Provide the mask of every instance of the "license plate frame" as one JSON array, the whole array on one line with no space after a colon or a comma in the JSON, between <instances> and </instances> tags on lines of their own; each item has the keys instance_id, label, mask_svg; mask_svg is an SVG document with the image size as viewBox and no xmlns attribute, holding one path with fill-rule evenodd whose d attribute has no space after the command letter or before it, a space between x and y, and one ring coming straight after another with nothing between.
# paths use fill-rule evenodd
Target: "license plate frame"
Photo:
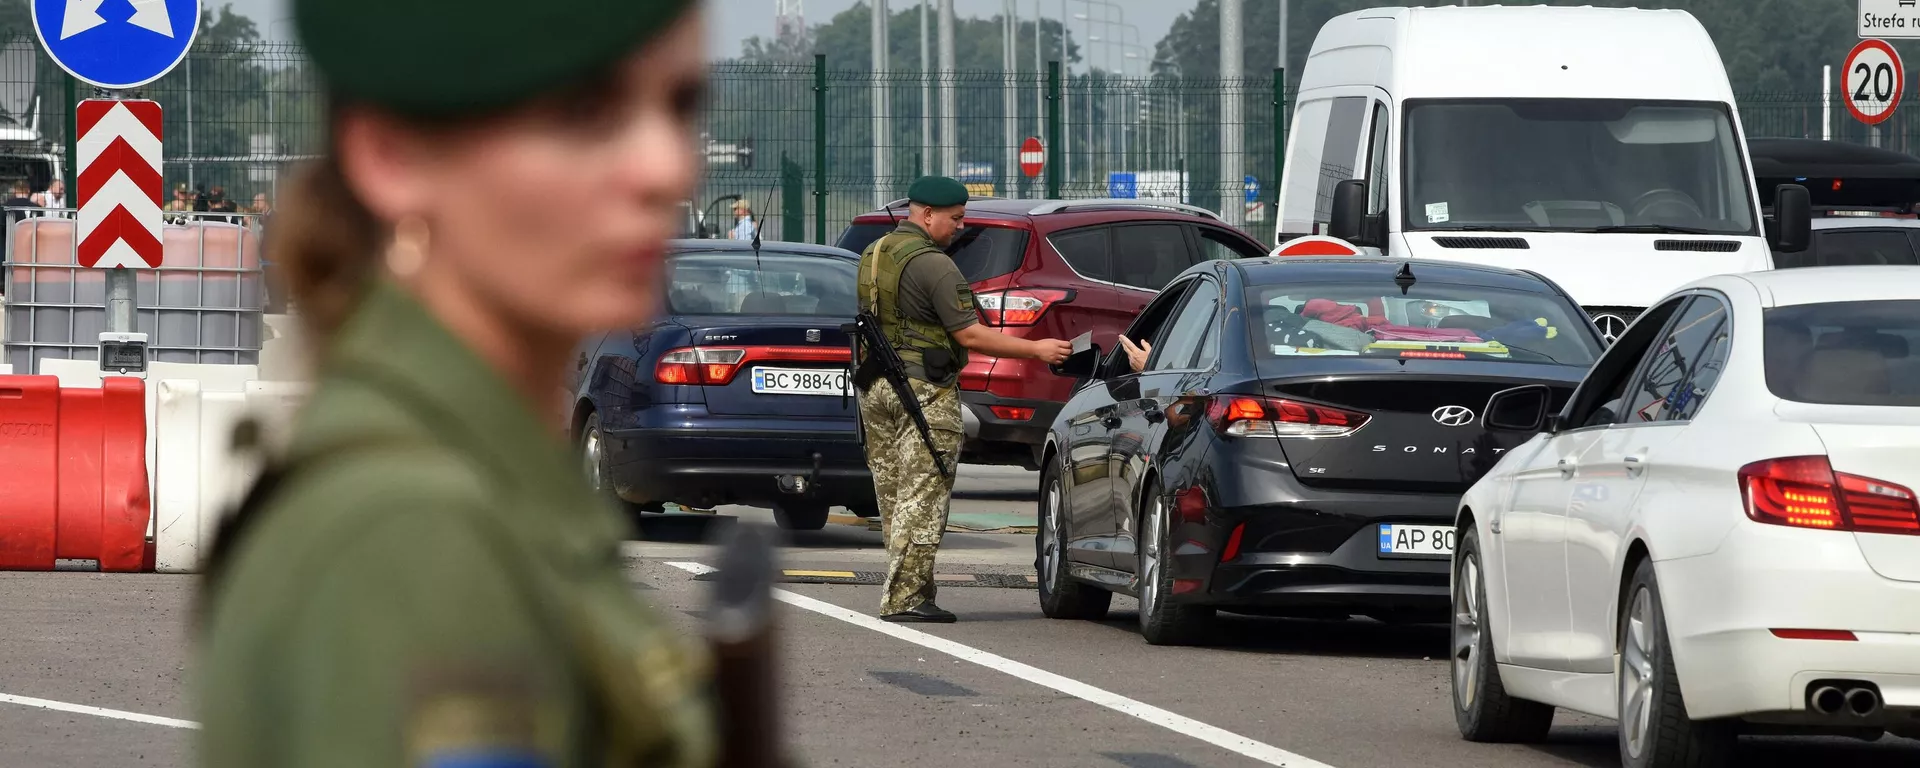
<instances>
[{"instance_id":1,"label":"license plate frame","mask_svg":"<svg viewBox=\"0 0 1920 768\"><path fill-rule=\"evenodd\" d=\"M1379 523L1376 527L1376 556L1382 559L1450 560L1457 547L1457 532L1453 526L1409 523Z\"/></svg>"},{"instance_id":2,"label":"license plate frame","mask_svg":"<svg viewBox=\"0 0 1920 768\"><path fill-rule=\"evenodd\" d=\"M836 396L852 395L851 370L846 368L791 368L772 366L754 366L749 372L752 391L759 395ZM835 390L831 385L824 387L809 387L785 384L782 380L787 377L805 377L818 376L823 374L830 378L838 377L841 388Z\"/></svg>"}]
</instances>

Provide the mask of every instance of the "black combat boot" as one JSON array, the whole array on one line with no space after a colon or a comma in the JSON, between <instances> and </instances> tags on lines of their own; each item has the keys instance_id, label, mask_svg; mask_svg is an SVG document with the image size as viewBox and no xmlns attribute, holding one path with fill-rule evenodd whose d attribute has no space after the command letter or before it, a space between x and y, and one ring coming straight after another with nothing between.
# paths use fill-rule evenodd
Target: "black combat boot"
<instances>
[{"instance_id":1,"label":"black combat boot","mask_svg":"<svg viewBox=\"0 0 1920 768\"><path fill-rule=\"evenodd\" d=\"M890 614L880 617L884 621L902 623L953 623L957 621L957 615L940 608L931 601L927 601L914 608L904 612Z\"/></svg>"}]
</instances>

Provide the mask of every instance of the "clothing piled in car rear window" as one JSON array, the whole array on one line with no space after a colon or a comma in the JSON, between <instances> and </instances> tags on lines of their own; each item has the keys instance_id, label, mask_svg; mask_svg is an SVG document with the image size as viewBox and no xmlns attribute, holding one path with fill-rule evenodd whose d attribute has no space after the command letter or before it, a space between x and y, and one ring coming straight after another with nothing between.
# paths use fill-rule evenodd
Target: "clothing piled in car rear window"
<instances>
[{"instance_id":1,"label":"clothing piled in car rear window","mask_svg":"<svg viewBox=\"0 0 1920 768\"><path fill-rule=\"evenodd\" d=\"M1249 287L1249 303L1260 308L1261 337L1255 341L1257 358L1317 356L1370 356L1395 358L1501 360L1583 366L1591 364L1600 350L1582 326L1590 321L1550 295L1455 284L1416 284L1403 294L1396 285L1317 284Z\"/></svg>"}]
</instances>

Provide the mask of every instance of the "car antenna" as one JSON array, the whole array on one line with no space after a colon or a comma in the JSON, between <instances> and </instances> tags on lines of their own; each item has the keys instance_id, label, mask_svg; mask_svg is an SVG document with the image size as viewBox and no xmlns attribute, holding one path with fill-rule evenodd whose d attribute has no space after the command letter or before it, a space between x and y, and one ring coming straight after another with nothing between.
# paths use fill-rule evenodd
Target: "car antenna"
<instances>
[{"instance_id":1,"label":"car antenna","mask_svg":"<svg viewBox=\"0 0 1920 768\"><path fill-rule=\"evenodd\" d=\"M1396 284L1401 288L1403 295L1406 295L1416 279L1412 271L1410 262L1403 262L1396 274L1394 279Z\"/></svg>"},{"instance_id":2,"label":"car antenna","mask_svg":"<svg viewBox=\"0 0 1920 768\"><path fill-rule=\"evenodd\" d=\"M891 203L883 203L883 209L889 217L890 225L897 228L898 224L898 221L891 208Z\"/></svg>"},{"instance_id":3,"label":"car antenna","mask_svg":"<svg viewBox=\"0 0 1920 768\"><path fill-rule=\"evenodd\" d=\"M754 222L752 245L756 261L756 271L761 270L760 253L762 239L761 232L765 218L765 207ZM765 206L770 207L774 189L770 185Z\"/></svg>"}]
</instances>

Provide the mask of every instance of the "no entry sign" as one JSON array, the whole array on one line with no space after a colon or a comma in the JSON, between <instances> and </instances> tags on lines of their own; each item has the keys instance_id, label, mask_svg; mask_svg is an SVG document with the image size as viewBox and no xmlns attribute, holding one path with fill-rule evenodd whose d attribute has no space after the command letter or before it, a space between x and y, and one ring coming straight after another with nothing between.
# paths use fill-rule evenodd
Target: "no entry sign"
<instances>
[{"instance_id":1,"label":"no entry sign","mask_svg":"<svg viewBox=\"0 0 1920 768\"><path fill-rule=\"evenodd\" d=\"M1326 236L1313 235L1299 237L1283 243L1270 254L1270 256L1290 257L1307 256L1353 256L1364 255L1362 249L1342 239Z\"/></svg>"},{"instance_id":2,"label":"no entry sign","mask_svg":"<svg viewBox=\"0 0 1920 768\"><path fill-rule=\"evenodd\" d=\"M1027 137L1020 148L1019 156L1020 168L1024 175L1030 178L1038 176L1044 168L1045 160L1045 153L1043 145L1038 137Z\"/></svg>"},{"instance_id":3,"label":"no entry sign","mask_svg":"<svg viewBox=\"0 0 1920 768\"><path fill-rule=\"evenodd\" d=\"M1848 110L1855 118L1868 125L1876 125L1892 117L1903 94L1904 71L1900 58L1891 45L1880 39L1867 39L1857 44L1848 55L1842 68L1842 81Z\"/></svg>"}]
</instances>

